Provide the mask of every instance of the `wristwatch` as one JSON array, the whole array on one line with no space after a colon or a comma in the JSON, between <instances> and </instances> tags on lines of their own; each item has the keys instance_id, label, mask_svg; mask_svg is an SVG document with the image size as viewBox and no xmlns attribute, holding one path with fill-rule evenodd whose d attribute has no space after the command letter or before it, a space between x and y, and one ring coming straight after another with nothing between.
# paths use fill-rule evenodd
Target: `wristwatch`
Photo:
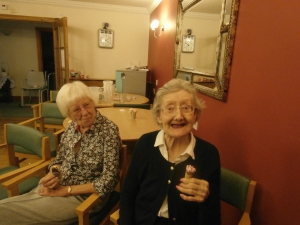
<instances>
[{"instance_id":1,"label":"wristwatch","mask_svg":"<svg viewBox=\"0 0 300 225\"><path fill-rule=\"evenodd\" d=\"M72 189L70 185L68 188L68 192L69 196L73 195L71 193Z\"/></svg>"}]
</instances>

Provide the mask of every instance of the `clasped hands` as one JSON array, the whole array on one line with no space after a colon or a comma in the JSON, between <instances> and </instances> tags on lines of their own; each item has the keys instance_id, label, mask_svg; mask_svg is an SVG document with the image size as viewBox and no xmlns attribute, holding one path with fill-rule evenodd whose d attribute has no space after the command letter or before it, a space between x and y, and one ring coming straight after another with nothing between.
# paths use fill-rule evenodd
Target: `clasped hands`
<instances>
[{"instance_id":1,"label":"clasped hands","mask_svg":"<svg viewBox=\"0 0 300 225\"><path fill-rule=\"evenodd\" d=\"M178 185L176 185L176 188L181 192L180 197L184 200L189 201L200 202L204 202L208 196L209 194L209 183L206 181L201 179L191 178L184 178L180 179L181 183Z\"/></svg>"},{"instance_id":2,"label":"clasped hands","mask_svg":"<svg viewBox=\"0 0 300 225\"><path fill-rule=\"evenodd\" d=\"M66 196L66 186L61 186L59 180L59 178L52 173L50 172L44 176L40 181L38 188L38 194L44 196Z\"/></svg>"}]
</instances>

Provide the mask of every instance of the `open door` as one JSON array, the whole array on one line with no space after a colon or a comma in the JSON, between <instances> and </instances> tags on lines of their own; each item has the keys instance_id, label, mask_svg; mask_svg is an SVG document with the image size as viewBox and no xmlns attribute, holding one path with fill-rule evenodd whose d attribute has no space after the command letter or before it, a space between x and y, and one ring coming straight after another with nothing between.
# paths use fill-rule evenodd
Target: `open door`
<instances>
[{"instance_id":1,"label":"open door","mask_svg":"<svg viewBox=\"0 0 300 225\"><path fill-rule=\"evenodd\" d=\"M56 89L59 90L64 84L69 82L69 65L68 44L68 34L67 23L67 19L68 18L65 17L61 18L56 18L53 24L53 28L54 48L55 70Z\"/></svg>"}]
</instances>

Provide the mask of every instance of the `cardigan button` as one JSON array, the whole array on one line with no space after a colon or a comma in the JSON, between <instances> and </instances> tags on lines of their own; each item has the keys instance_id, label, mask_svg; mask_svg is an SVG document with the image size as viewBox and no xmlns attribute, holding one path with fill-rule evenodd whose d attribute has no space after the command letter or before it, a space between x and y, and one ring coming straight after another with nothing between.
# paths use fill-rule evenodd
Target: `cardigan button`
<instances>
[{"instance_id":1,"label":"cardigan button","mask_svg":"<svg viewBox=\"0 0 300 225\"><path fill-rule=\"evenodd\" d=\"M169 168L172 170L174 170L174 167L172 166Z\"/></svg>"},{"instance_id":2,"label":"cardigan button","mask_svg":"<svg viewBox=\"0 0 300 225\"><path fill-rule=\"evenodd\" d=\"M176 218L171 219L174 221L176 221Z\"/></svg>"},{"instance_id":3,"label":"cardigan button","mask_svg":"<svg viewBox=\"0 0 300 225\"><path fill-rule=\"evenodd\" d=\"M168 184L172 183L170 182L172 181L168 180Z\"/></svg>"}]
</instances>

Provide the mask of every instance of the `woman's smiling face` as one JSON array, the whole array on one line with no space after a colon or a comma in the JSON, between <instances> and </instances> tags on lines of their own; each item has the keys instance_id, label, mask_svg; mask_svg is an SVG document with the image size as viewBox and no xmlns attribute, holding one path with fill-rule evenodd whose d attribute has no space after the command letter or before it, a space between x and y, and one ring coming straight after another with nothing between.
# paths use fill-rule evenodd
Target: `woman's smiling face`
<instances>
[{"instance_id":1,"label":"woman's smiling face","mask_svg":"<svg viewBox=\"0 0 300 225\"><path fill-rule=\"evenodd\" d=\"M171 137L175 138L179 138L184 136L190 133L196 120L196 116L194 108L193 101L191 94L184 90L179 91L167 94L162 97L161 108L161 112L158 117L157 120L162 126L165 133Z\"/></svg>"}]
</instances>

